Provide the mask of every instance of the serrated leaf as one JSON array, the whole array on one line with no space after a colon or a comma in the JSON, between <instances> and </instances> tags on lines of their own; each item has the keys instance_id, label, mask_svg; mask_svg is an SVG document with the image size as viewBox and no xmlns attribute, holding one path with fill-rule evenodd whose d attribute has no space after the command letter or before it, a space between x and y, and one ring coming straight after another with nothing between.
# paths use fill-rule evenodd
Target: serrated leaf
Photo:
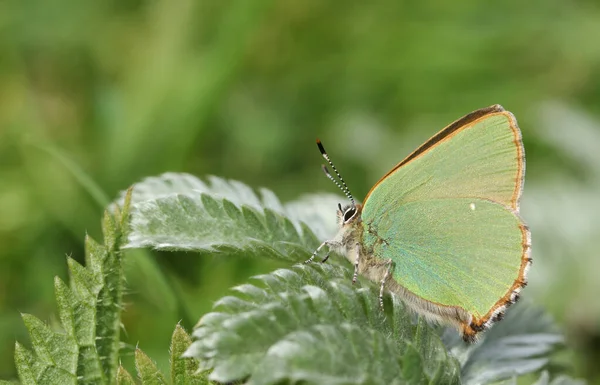
<instances>
[{"instance_id":1,"label":"serrated leaf","mask_svg":"<svg viewBox=\"0 0 600 385\"><path fill-rule=\"evenodd\" d=\"M15 347L15 364L21 381L23 385L36 384L37 379L45 366L42 363L35 359L35 355L29 350L22 346L20 343L16 342Z\"/></svg>"},{"instance_id":2,"label":"serrated leaf","mask_svg":"<svg viewBox=\"0 0 600 385\"><path fill-rule=\"evenodd\" d=\"M48 326L34 316L27 314L22 314L23 321L28 330L34 351L39 360L47 367L56 367L70 373L75 373L77 363L76 359L77 355L77 347L74 341L64 334L52 331Z\"/></svg>"},{"instance_id":3,"label":"serrated leaf","mask_svg":"<svg viewBox=\"0 0 600 385\"><path fill-rule=\"evenodd\" d=\"M242 250L246 253L289 260L305 256L318 246L318 241L313 237L306 237L292 224L286 226L287 219L274 212L259 212L248 206L239 207L232 202L225 199L218 200L206 195L189 196L185 195L176 195L138 203L134 206L135 210L131 219L131 229L126 247L152 247L157 249L199 251L232 250ZM290 245L302 249L301 253L290 253ZM282 226L285 231L281 233Z\"/></svg>"},{"instance_id":4,"label":"serrated leaf","mask_svg":"<svg viewBox=\"0 0 600 385\"><path fill-rule=\"evenodd\" d=\"M42 384L57 384L66 385L73 384L73 385L77 384L77 378L72 374L68 372L63 369L52 366L47 366L42 372L38 378L37 383Z\"/></svg>"},{"instance_id":5,"label":"serrated leaf","mask_svg":"<svg viewBox=\"0 0 600 385\"><path fill-rule=\"evenodd\" d=\"M270 347L264 358L254 370L248 385L262 384L266 385L284 382L316 384L361 384L384 385L405 383L401 380L402 370L393 345L386 342L384 336L371 329L364 329L354 324L342 324L340 325L316 325L307 329L291 333Z\"/></svg>"},{"instance_id":6,"label":"serrated leaf","mask_svg":"<svg viewBox=\"0 0 600 385\"><path fill-rule=\"evenodd\" d=\"M54 337L49 343L51 346L33 341L34 336L32 334L32 342L42 354L43 359L38 359L35 353L28 350L18 343L15 346L15 362L21 381L23 385L34 384L76 384L77 380L76 376L64 369L56 366L54 362L53 347L57 341ZM39 331L36 329L40 328L41 321L38 320L31 316L27 316L27 321L32 328L36 331L35 336L36 340L42 334L46 334L45 330ZM63 365L68 359L62 361Z\"/></svg>"},{"instance_id":7,"label":"serrated leaf","mask_svg":"<svg viewBox=\"0 0 600 385\"><path fill-rule=\"evenodd\" d=\"M55 294L57 301L58 310L60 319L63 327L67 333L67 334L74 335L75 331L75 323L73 315L73 307L70 301L74 296L68 287L59 277L55 277L54 282Z\"/></svg>"},{"instance_id":8,"label":"serrated leaf","mask_svg":"<svg viewBox=\"0 0 600 385\"><path fill-rule=\"evenodd\" d=\"M548 363L550 353L563 344L564 339L558 331L551 318L541 309L523 299L522 301L508 309L504 320L494 325L484 336L482 341L475 345L467 347L463 344L456 341L455 336L451 341L446 335L446 342L453 352L462 362L462 377L465 384L476 384L489 383L540 370Z\"/></svg>"},{"instance_id":9,"label":"serrated leaf","mask_svg":"<svg viewBox=\"0 0 600 385\"><path fill-rule=\"evenodd\" d=\"M138 348L135 352L135 360L136 368L138 375L143 385L166 385L167 382L164 376L158 369L155 364L142 350Z\"/></svg>"},{"instance_id":10,"label":"serrated leaf","mask_svg":"<svg viewBox=\"0 0 600 385\"><path fill-rule=\"evenodd\" d=\"M104 237L104 244L107 250L114 250L116 246L119 236L119 231L117 223L115 218L110 213L108 210L105 210L102 222L102 229Z\"/></svg>"},{"instance_id":11,"label":"serrated leaf","mask_svg":"<svg viewBox=\"0 0 600 385\"><path fill-rule=\"evenodd\" d=\"M72 289L80 300L87 301L91 305L93 305L95 301L95 297L101 288L102 282L101 278L97 275L93 274L91 270L87 269L76 261L70 258L67 258L67 264L69 269L70 285Z\"/></svg>"},{"instance_id":12,"label":"serrated leaf","mask_svg":"<svg viewBox=\"0 0 600 385\"><path fill-rule=\"evenodd\" d=\"M191 338L179 323L176 327L171 340L171 385L182 385L195 384L200 385L209 384L207 377L201 373L197 373L198 369L198 363L195 359L188 357L183 357L184 352L188 349L192 342Z\"/></svg>"},{"instance_id":13,"label":"serrated leaf","mask_svg":"<svg viewBox=\"0 0 600 385\"><path fill-rule=\"evenodd\" d=\"M79 300L78 296L73 293L62 280L57 277L55 279L55 289L60 318L63 326L78 347L77 358L77 367L76 374L78 378L86 378L86 383L93 384L101 384L105 381L103 376L99 357L95 345L95 310L92 305L84 301Z\"/></svg>"},{"instance_id":14,"label":"serrated leaf","mask_svg":"<svg viewBox=\"0 0 600 385\"><path fill-rule=\"evenodd\" d=\"M34 353L17 344L15 350L15 361L21 381L25 384L104 384L115 379L118 365L118 356L123 277L119 251L122 229L128 214L126 202L125 210L120 212L120 222L106 214L104 218L105 244L108 248L95 242L86 236L86 268L70 258L67 262L69 267L70 287L57 277L55 281L55 291L60 319L65 333L54 331L32 315L23 315L23 320L29 331Z\"/></svg>"},{"instance_id":15,"label":"serrated leaf","mask_svg":"<svg viewBox=\"0 0 600 385\"><path fill-rule=\"evenodd\" d=\"M312 384L338 383L390 384L403 378L401 358L417 335L417 340L437 353L423 356L423 350L413 349L432 369L429 374L421 371L418 378L435 381L441 369L449 383L458 382L459 370L457 362L445 353L445 349L434 329L421 322L415 325L398 300L393 297L388 298L388 310L384 314L379 308L376 284L364 281L364 286L353 287L351 283L352 272L348 268L328 265L299 265L291 269L281 269L269 274L257 277L259 285L242 285L234 288L234 295L225 297L216 303L214 312L203 316L193 334L196 339L186 354L198 358L204 369L213 369L210 379L220 382L228 382L249 377L251 383L268 384L288 381Z\"/></svg>"},{"instance_id":16,"label":"serrated leaf","mask_svg":"<svg viewBox=\"0 0 600 385\"><path fill-rule=\"evenodd\" d=\"M262 193L263 199L256 194L249 186L237 181L230 181L214 176L207 177L208 183L204 182L198 178L192 175L184 173L165 173L159 176L148 177L138 183L136 183L132 193L131 202L134 206L143 201L154 200L175 195L185 195L190 197L197 196L203 193L220 199L224 198L239 206L244 205L257 209L268 208L278 211L282 206L275 194L263 188ZM119 206L123 206L123 202L125 197L125 190L118 201Z\"/></svg>"},{"instance_id":17,"label":"serrated leaf","mask_svg":"<svg viewBox=\"0 0 600 385\"><path fill-rule=\"evenodd\" d=\"M59 314L63 327L69 335L73 336L79 346L90 346L94 344L95 312L93 306L85 301L81 301L78 297L60 278L55 277L55 290L57 302L59 309Z\"/></svg>"},{"instance_id":18,"label":"serrated leaf","mask_svg":"<svg viewBox=\"0 0 600 385\"><path fill-rule=\"evenodd\" d=\"M139 222L133 221L133 230L128 247L141 247L148 246L162 249L209 250L219 244L218 237L211 237L208 246L201 242L201 237L195 239L200 245L194 246L188 237L170 238L171 232L161 231L160 225L170 214L177 215L179 220L169 220L168 224L178 227L197 223L206 217L215 221L206 223L210 225L220 219L228 218L232 222L241 221L253 228L252 224L265 223L269 234L276 240L284 242L297 239L298 233L304 236L308 235L304 229L311 229L307 239L302 240L302 245L317 243L314 233L320 239L329 239L335 234L337 227L335 220L335 213L338 202L343 202L344 198L331 194L317 194L305 195L297 201L283 205L272 192L263 188L259 194L243 183L210 176L207 183L189 174L166 173L157 177L150 177L136 184L131 197L134 213L141 207L148 222L143 228L144 232L135 234ZM242 207L250 208L252 213L259 213L256 217L249 213L245 216L239 212ZM151 209L147 207L146 202L154 202L155 216L151 215ZM122 207L126 192L122 192L122 198L116 203ZM179 196L179 202L173 206L173 202L168 200ZM272 214L276 215L279 226L274 226ZM226 238L219 240L224 244L228 244ZM160 237L153 241L152 236ZM252 237L253 233L246 236Z\"/></svg>"},{"instance_id":19,"label":"serrated leaf","mask_svg":"<svg viewBox=\"0 0 600 385\"><path fill-rule=\"evenodd\" d=\"M133 185L128 189L127 189L123 198L123 205L120 210L120 220L119 226L121 230L122 235L126 236L129 230L129 222L131 210L131 203L133 191Z\"/></svg>"},{"instance_id":20,"label":"serrated leaf","mask_svg":"<svg viewBox=\"0 0 600 385\"><path fill-rule=\"evenodd\" d=\"M135 381L131 375L126 369L121 366L119 366L117 373L117 385L136 385Z\"/></svg>"}]
</instances>

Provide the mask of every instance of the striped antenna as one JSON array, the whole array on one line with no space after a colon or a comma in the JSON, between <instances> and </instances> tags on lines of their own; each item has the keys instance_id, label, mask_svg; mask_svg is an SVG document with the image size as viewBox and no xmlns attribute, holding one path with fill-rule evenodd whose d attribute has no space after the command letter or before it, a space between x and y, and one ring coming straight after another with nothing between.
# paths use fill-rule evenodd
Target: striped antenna
<instances>
[{"instance_id":1,"label":"striped antenna","mask_svg":"<svg viewBox=\"0 0 600 385\"><path fill-rule=\"evenodd\" d=\"M322 168L327 177L346 195L351 202L353 207L355 206L355 202L353 197L348 187L338 171L333 163L330 159L320 140L318 139L316 140L319 149L321 153L324 158L332 168L337 176L339 180L339 182L332 176L326 166L322 164Z\"/></svg>"}]
</instances>

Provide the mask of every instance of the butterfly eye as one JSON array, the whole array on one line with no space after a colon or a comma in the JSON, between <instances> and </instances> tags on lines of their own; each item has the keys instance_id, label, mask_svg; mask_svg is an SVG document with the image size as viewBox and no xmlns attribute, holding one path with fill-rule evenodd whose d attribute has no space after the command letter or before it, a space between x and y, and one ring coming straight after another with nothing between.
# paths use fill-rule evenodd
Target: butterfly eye
<instances>
[{"instance_id":1,"label":"butterfly eye","mask_svg":"<svg viewBox=\"0 0 600 385\"><path fill-rule=\"evenodd\" d=\"M356 208L352 207L349 207L344 213L344 222L348 222L356 213Z\"/></svg>"}]
</instances>

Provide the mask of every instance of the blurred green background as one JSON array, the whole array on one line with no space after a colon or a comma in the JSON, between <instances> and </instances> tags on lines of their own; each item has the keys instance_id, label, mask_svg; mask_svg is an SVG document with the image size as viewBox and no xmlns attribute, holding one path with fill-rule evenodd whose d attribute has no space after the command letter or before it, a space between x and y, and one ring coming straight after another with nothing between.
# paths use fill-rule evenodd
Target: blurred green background
<instances>
[{"instance_id":1,"label":"blurred green background","mask_svg":"<svg viewBox=\"0 0 600 385\"><path fill-rule=\"evenodd\" d=\"M30 313L56 324L52 276L66 277L66 255L82 262L84 233L100 239L100 220L104 206L135 181L167 171L187 172L200 176L212 174L270 188L286 201L306 193L337 190L320 172L321 159L313 140L320 136L355 195L360 198L393 165L445 125L475 109L498 103L516 114L523 132L528 159L522 212L533 231L533 266L529 288L523 294L544 305L561 325L574 352L562 358L573 374L600 384L600 118L600 5L599 1L513 0L497 3L477 1L335 1L113 0L96 2L76 0L7 0L0 3L0 378L14 378L13 350L15 340L29 341L19 313ZM270 261L236 260L191 254L136 252L127 253L128 296L124 320L125 357L137 343L166 370L168 342L175 324L180 319L188 330L231 286L282 264Z\"/></svg>"}]
</instances>

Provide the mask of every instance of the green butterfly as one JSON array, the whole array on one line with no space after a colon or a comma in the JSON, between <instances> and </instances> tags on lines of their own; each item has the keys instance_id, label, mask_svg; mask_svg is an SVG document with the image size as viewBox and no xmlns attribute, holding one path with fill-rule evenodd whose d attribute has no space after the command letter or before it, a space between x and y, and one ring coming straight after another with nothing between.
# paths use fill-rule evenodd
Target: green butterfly
<instances>
[{"instance_id":1,"label":"green butterfly","mask_svg":"<svg viewBox=\"0 0 600 385\"><path fill-rule=\"evenodd\" d=\"M307 262L311 262L324 246L343 254L354 266L354 283L358 274L380 283L379 301L382 307L384 289L398 295L409 308L430 320L455 326L466 342L474 342L478 334L503 317L505 309L518 300L520 291L527 283L527 273L532 261L530 257L530 231L519 216L519 203L524 182L525 158L521 134L514 116L498 104L472 112L444 128L398 164L374 185L361 204L355 202L346 184L329 158L321 143L317 140L320 151L337 175L341 184L323 167L326 174L347 196L352 204L346 207L339 205L337 214L340 230L335 237L322 243Z\"/></svg>"}]
</instances>

